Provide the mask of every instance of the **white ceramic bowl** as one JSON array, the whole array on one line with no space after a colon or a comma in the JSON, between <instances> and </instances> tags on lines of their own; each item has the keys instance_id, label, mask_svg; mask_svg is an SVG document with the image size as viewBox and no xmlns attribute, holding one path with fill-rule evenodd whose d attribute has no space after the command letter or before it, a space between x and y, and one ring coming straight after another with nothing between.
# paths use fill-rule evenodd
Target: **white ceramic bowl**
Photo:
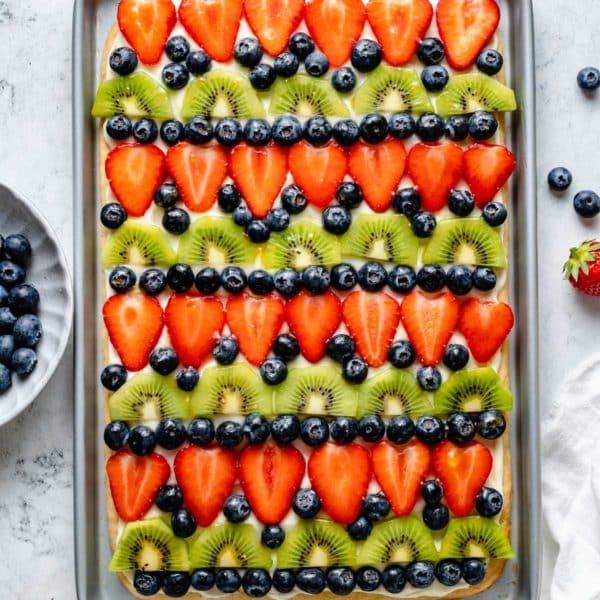
<instances>
[{"instance_id":1,"label":"white ceramic bowl","mask_svg":"<svg viewBox=\"0 0 600 600\"><path fill-rule=\"evenodd\" d=\"M56 369L63 355L71 331L73 312L72 283L64 255L55 233L37 209L12 190L0 183L0 234L4 236L20 233L28 237L32 247L32 259L27 271L27 281L38 289L40 296L39 316L43 326L43 336L37 347L38 364L32 374L25 380L13 374L13 386L5 393L0 395L0 425L7 423L32 403L45 386Z\"/></svg>"}]
</instances>

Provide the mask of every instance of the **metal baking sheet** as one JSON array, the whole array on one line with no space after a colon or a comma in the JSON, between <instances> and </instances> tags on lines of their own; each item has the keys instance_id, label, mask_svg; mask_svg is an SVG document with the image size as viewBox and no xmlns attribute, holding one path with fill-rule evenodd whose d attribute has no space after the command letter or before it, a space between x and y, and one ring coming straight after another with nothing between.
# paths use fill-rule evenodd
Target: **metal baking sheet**
<instances>
[{"instance_id":1,"label":"metal baking sheet","mask_svg":"<svg viewBox=\"0 0 600 600\"><path fill-rule=\"evenodd\" d=\"M110 554L105 506L102 396L98 376L102 354L101 349L100 292L98 288L98 195L95 123L89 114L99 77L99 65L107 33L115 19L117 0L75 0L73 26L74 208L76 318L75 323L75 406L74 429L75 451L75 551L77 590L79 600L118 600L131 598L116 576L107 571ZM488 600L538 599L541 552L540 519L541 515L538 398L538 333L536 189L535 174L535 116L532 7L529 0L500 0L508 80L515 89L520 110L507 119L508 143L517 155L518 167L511 184L510 281L511 301L517 316L517 327L511 338L511 378L516 400L511 429L513 480L512 539L518 558L508 563L500 580L487 592L477 597Z\"/></svg>"}]
</instances>

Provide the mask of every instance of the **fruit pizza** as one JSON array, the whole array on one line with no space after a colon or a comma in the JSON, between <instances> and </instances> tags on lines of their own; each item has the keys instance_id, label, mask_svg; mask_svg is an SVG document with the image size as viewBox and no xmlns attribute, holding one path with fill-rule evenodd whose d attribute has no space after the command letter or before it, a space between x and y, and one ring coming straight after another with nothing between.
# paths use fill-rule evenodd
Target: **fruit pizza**
<instances>
[{"instance_id":1,"label":"fruit pizza","mask_svg":"<svg viewBox=\"0 0 600 600\"><path fill-rule=\"evenodd\" d=\"M108 566L136 597L271 596L310 594L453 598L475 595L494 583L513 554L510 543L511 474L507 424L514 400L509 389L507 337L515 320L507 301L508 183L517 161L504 142L504 113L516 109L515 95L504 79L499 5L490 0L120 0L100 69L100 82L91 113L98 119L104 363L100 374L105 394L107 507L113 557Z\"/></svg>"}]
</instances>

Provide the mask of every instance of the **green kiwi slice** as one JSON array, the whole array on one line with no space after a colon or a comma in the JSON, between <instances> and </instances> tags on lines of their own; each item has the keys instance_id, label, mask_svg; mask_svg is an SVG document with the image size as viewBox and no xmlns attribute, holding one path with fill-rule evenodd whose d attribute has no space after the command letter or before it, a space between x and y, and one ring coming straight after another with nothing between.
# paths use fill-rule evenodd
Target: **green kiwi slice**
<instances>
[{"instance_id":1,"label":"green kiwi slice","mask_svg":"<svg viewBox=\"0 0 600 600\"><path fill-rule=\"evenodd\" d=\"M168 94L165 88L148 75L142 72L138 72L130 75L112 78L103 82L99 85L95 100L92 109L92 115L97 118L110 117L116 114L124 114L131 118L148 118L163 120L172 118L173 114Z\"/></svg>"},{"instance_id":2,"label":"green kiwi slice","mask_svg":"<svg viewBox=\"0 0 600 600\"><path fill-rule=\"evenodd\" d=\"M474 266L485 266L495 268L506 268L506 259L501 234L495 229L491 227L481 218L461 218L459 219L448 219L439 221L432 236L428 240L423 253L423 262L427 264L446 264L457 263Z\"/></svg>"},{"instance_id":3,"label":"green kiwi slice","mask_svg":"<svg viewBox=\"0 0 600 600\"><path fill-rule=\"evenodd\" d=\"M432 413L432 407L427 397L418 384L414 376L410 371L391 369L382 372L366 381L363 385L358 397L357 418L372 414L377 414L389 416L396 415L404 415L412 419Z\"/></svg>"},{"instance_id":4,"label":"green kiwi slice","mask_svg":"<svg viewBox=\"0 0 600 600\"><path fill-rule=\"evenodd\" d=\"M230 219L217 217L201 217L194 222L184 234L180 236L178 255L178 260L186 264L206 266L221 268L228 265L235 265L244 266L253 264L256 256L256 249L240 231L240 230Z\"/></svg>"},{"instance_id":5,"label":"green kiwi slice","mask_svg":"<svg viewBox=\"0 0 600 600\"><path fill-rule=\"evenodd\" d=\"M288 569L310 567L330 567L339 566L350 567L354 565L355 557L355 545L346 530L340 525L329 521L320 520L300 521L292 530L288 532L283 543L277 552L277 568L282 569Z\"/></svg>"},{"instance_id":6,"label":"green kiwi slice","mask_svg":"<svg viewBox=\"0 0 600 600\"><path fill-rule=\"evenodd\" d=\"M516 110L517 106L514 91L493 78L479 73L471 73L452 76L447 85L435 100L437 112L443 117L454 115L468 114L479 111L496 112L507 112Z\"/></svg>"},{"instance_id":7,"label":"green kiwi slice","mask_svg":"<svg viewBox=\"0 0 600 600\"><path fill-rule=\"evenodd\" d=\"M262 546L257 530L249 524L227 524L212 526L202 531L190 548L190 563L192 568L259 568L270 569L272 564L272 554Z\"/></svg>"},{"instance_id":8,"label":"green kiwi slice","mask_svg":"<svg viewBox=\"0 0 600 600\"><path fill-rule=\"evenodd\" d=\"M374 566L392 564L403 564L415 561L437 561L438 555L431 532L422 521L413 516L392 519L375 525L370 535L364 543L358 554L357 564Z\"/></svg>"},{"instance_id":9,"label":"green kiwi slice","mask_svg":"<svg viewBox=\"0 0 600 600\"><path fill-rule=\"evenodd\" d=\"M117 391L110 397L109 404L110 420L120 420L129 422L162 420L169 417L180 419L186 419L190 417L189 403L185 394L179 390L173 378L164 377L153 373L139 373L129 380Z\"/></svg>"},{"instance_id":10,"label":"green kiwi slice","mask_svg":"<svg viewBox=\"0 0 600 600\"><path fill-rule=\"evenodd\" d=\"M341 259L340 246L338 239L335 235L326 232L319 226L306 220L302 220L292 225L282 232L272 234L262 254L263 267L270 269L278 269L289 267L300 270L312 265L317 265L329 267L339 263Z\"/></svg>"},{"instance_id":11,"label":"green kiwi slice","mask_svg":"<svg viewBox=\"0 0 600 600\"><path fill-rule=\"evenodd\" d=\"M267 385L263 383L256 371L242 364L233 364L235 365L211 367L203 369L200 380L191 397L191 408L194 416L210 416L218 414L229 415L246 415L251 413L272 414L272 391Z\"/></svg>"},{"instance_id":12,"label":"green kiwi slice","mask_svg":"<svg viewBox=\"0 0 600 600\"><path fill-rule=\"evenodd\" d=\"M348 108L332 86L325 80L306 75L299 74L289 78L278 78L271 90L271 100L269 108L269 115L291 114L299 116L308 117L317 115L331 117L345 117L350 115Z\"/></svg>"},{"instance_id":13,"label":"green kiwi slice","mask_svg":"<svg viewBox=\"0 0 600 600\"><path fill-rule=\"evenodd\" d=\"M345 382L335 368L328 366L294 368L289 370L286 380L276 388L274 405L276 414L301 414L339 416L355 416L356 412L357 396L354 388Z\"/></svg>"},{"instance_id":14,"label":"green kiwi slice","mask_svg":"<svg viewBox=\"0 0 600 600\"><path fill-rule=\"evenodd\" d=\"M352 99L352 105L355 112L361 114L376 112L407 112L417 114L433 111L433 106L417 72L411 69L386 66L380 66L369 74L364 82L357 90Z\"/></svg>"},{"instance_id":15,"label":"green kiwi slice","mask_svg":"<svg viewBox=\"0 0 600 600\"><path fill-rule=\"evenodd\" d=\"M392 262L397 264L416 265L419 242L413 233L408 220L405 216L359 215L354 221L350 229L342 238L342 255L356 257L377 261Z\"/></svg>"},{"instance_id":16,"label":"green kiwi slice","mask_svg":"<svg viewBox=\"0 0 600 600\"><path fill-rule=\"evenodd\" d=\"M434 402L434 415L447 415L453 412L464 412L475 413L493 409L504 412L512 411L513 397L511 393L502 383L496 371L489 367L456 372L445 381L435 393Z\"/></svg>"},{"instance_id":17,"label":"green kiwi slice","mask_svg":"<svg viewBox=\"0 0 600 600\"><path fill-rule=\"evenodd\" d=\"M440 551L440 559L453 558L481 558L510 559L515 556L505 530L491 519L474 516L472 517L451 519L443 539Z\"/></svg>"},{"instance_id":18,"label":"green kiwi slice","mask_svg":"<svg viewBox=\"0 0 600 600\"><path fill-rule=\"evenodd\" d=\"M171 265L175 262L176 255L162 231L158 226L128 220L116 230L112 232L105 244L102 254L103 267L108 268L123 264L138 266Z\"/></svg>"},{"instance_id":19,"label":"green kiwi slice","mask_svg":"<svg viewBox=\"0 0 600 600\"><path fill-rule=\"evenodd\" d=\"M182 105L182 119L187 120L197 116L217 119L230 117L239 118L257 118L266 116L264 108L256 93L245 78L222 69L214 69L201 78L196 79L188 84Z\"/></svg>"},{"instance_id":20,"label":"green kiwi slice","mask_svg":"<svg viewBox=\"0 0 600 600\"><path fill-rule=\"evenodd\" d=\"M132 570L138 570L154 572L159 571L189 571L190 565L186 542L182 539L175 537L170 527L162 519L154 518L127 523L109 565L109 572L120 572Z\"/></svg>"}]
</instances>

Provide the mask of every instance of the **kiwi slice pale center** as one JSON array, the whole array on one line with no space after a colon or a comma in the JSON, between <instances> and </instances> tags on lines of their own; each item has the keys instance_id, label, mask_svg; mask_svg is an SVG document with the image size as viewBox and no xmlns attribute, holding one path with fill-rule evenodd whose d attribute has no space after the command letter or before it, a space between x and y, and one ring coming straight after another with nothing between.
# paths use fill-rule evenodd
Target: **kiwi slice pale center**
<instances>
[{"instance_id":1,"label":"kiwi slice pale center","mask_svg":"<svg viewBox=\"0 0 600 600\"><path fill-rule=\"evenodd\" d=\"M330 553L325 549L320 546L315 546L311 551L309 556L307 557L306 562L307 566L312 567L317 567L330 563Z\"/></svg>"},{"instance_id":2,"label":"kiwi slice pale center","mask_svg":"<svg viewBox=\"0 0 600 600\"><path fill-rule=\"evenodd\" d=\"M477 254L472 247L468 244L460 244L457 248L455 252L455 262L462 264L476 264L478 259Z\"/></svg>"},{"instance_id":3,"label":"kiwi slice pale center","mask_svg":"<svg viewBox=\"0 0 600 600\"><path fill-rule=\"evenodd\" d=\"M243 564L243 560L235 550L235 548L231 546L225 546L219 554L218 558L217 563L220 567L227 568L234 568L238 567Z\"/></svg>"},{"instance_id":4,"label":"kiwi slice pale center","mask_svg":"<svg viewBox=\"0 0 600 600\"><path fill-rule=\"evenodd\" d=\"M158 571L162 569L164 565L163 562L163 557L169 553L168 548L157 548L154 543L145 541L141 543L141 547L138 552L136 561L139 569L146 571Z\"/></svg>"},{"instance_id":5,"label":"kiwi slice pale center","mask_svg":"<svg viewBox=\"0 0 600 600\"><path fill-rule=\"evenodd\" d=\"M222 414L239 414L240 410L244 411L246 407L246 396L240 387L229 385L219 390L219 398L218 402L219 406L219 412Z\"/></svg>"},{"instance_id":6,"label":"kiwi slice pale center","mask_svg":"<svg viewBox=\"0 0 600 600\"><path fill-rule=\"evenodd\" d=\"M485 558L489 555L485 547L479 544L473 540L469 540L465 547L465 556L476 558Z\"/></svg>"},{"instance_id":7,"label":"kiwi slice pale center","mask_svg":"<svg viewBox=\"0 0 600 600\"><path fill-rule=\"evenodd\" d=\"M389 563L407 563L413 561L415 557L414 548L410 545L403 543L394 549L393 551L389 556Z\"/></svg>"}]
</instances>

